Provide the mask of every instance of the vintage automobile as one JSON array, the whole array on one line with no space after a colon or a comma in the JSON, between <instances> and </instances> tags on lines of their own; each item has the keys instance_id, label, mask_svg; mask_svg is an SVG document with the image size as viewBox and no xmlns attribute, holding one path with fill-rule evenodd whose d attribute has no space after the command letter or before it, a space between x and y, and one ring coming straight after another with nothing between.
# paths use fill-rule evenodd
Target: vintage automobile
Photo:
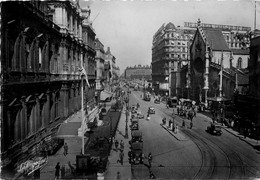
<instances>
[{"instance_id":1,"label":"vintage automobile","mask_svg":"<svg viewBox=\"0 0 260 180\"><path fill-rule=\"evenodd\" d=\"M131 150L129 154L129 160L131 164L142 164L143 162L143 142L135 142L131 144L130 148Z\"/></svg>"},{"instance_id":2,"label":"vintage automobile","mask_svg":"<svg viewBox=\"0 0 260 180\"><path fill-rule=\"evenodd\" d=\"M133 113L137 113L137 109L135 105L134 104L131 108L131 112Z\"/></svg>"},{"instance_id":3,"label":"vintage automobile","mask_svg":"<svg viewBox=\"0 0 260 180\"><path fill-rule=\"evenodd\" d=\"M155 109L153 107L149 107L148 109L148 113L151 114L155 114Z\"/></svg>"},{"instance_id":4,"label":"vintage automobile","mask_svg":"<svg viewBox=\"0 0 260 180\"><path fill-rule=\"evenodd\" d=\"M156 104L160 104L160 100L159 99L155 99L154 102Z\"/></svg>"},{"instance_id":5,"label":"vintage automobile","mask_svg":"<svg viewBox=\"0 0 260 180\"><path fill-rule=\"evenodd\" d=\"M177 97L172 97L167 99L167 104L170 105L168 106L172 108L177 106L178 102L178 101Z\"/></svg>"},{"instance_id":6,"label":"vintage automobile","mask_svg":"<svg viewBox=\"0 0 260 180\"><path fill-rule=\"evenodd\" d=\"M141 119L145 118L144 117L144 115L140 112L142 111L137 111L136 116L136 118Z\"/></svg>"},{"instance_id":7,"label":"vintage automobile","mask_svg":"<svg viewBox=\"0 0 260 180\"><path fill-rule=\"evenodd\" d=\"M210 126L208 126L206 131L211 134L219 136L222 134L221 125L216 123L211 123Z\"/></svg>"},{"instance_id":8,"label":"vintage automobile","mask_svg":"<svg viewBox=\"0 0 260 180\"><path fill-rule=\"evenodd\" d=\"M133 130L131 134L132 139L129 141L130 146L132 143L139 142L143 142L142 136L142 132L138 130Z\"/></svg>"},{"instance_id":9,"label":"vintage automobile","mask_svg":"<svg viewBox=\"0 0 260 180\"><path fill-rule=\"evenodd\" d=\"M138 130L139 128L138 119L132 119L131 124L130 126L131 130Z\"/></svg>"}]
</instances>

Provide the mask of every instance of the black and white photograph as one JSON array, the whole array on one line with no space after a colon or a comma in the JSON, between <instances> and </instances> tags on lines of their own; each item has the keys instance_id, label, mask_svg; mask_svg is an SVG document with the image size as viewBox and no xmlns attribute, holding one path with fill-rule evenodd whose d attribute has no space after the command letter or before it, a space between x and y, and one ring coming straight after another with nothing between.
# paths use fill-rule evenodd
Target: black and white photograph
<instances>
[{"instance_id":1,"label":"black and white photograph","mask_svg":"<svg viewBox=\"0 0 260 180\"><path fill-rule=\"evenodd\" d=\"M167 179L172 180L241 179L260 180L260 0L42 0L10 1L0 1L0 138L0 180L36 179L49 180L55 179L108 180L126 180Z\"/></svg>"}]
</instances>

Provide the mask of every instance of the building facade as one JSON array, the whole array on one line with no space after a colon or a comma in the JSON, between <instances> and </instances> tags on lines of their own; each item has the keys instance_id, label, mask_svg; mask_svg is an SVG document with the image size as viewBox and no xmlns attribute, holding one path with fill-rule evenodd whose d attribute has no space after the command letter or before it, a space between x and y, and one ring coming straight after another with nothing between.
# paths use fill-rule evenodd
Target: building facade
<instances>
[{"instance_id":1,"label":"building facade","mask_svg":"<svg viewBox=\"0 0 260 180\"><path fill-rule=\"evenodd\" d=\"M151 76L152 72L151 66L146 65L148 66L143 65L145 66L137 65L139 66L128 67L125 69L124 78L130 80L136 79L140 79L151 80Z\"/></svg>"},{"instance_id":2,"label":"building facade","mask_svg":"<svg viewBox=\"0 0 260 180\"><path fill-rule=\"evenodd\" d=\"M88 84L86 87L87 88L85 92L85 103L86 101L88 107L87 111L89 112L96 108L97 102L97 97L95 96L96 86L96 62L95 55L96 57L95 42L95 37L96 35L94 30L92 26L92 22L90 20L91 9L82 9L82 16L83 20L82 25L82 33L83 43L86 51L83 54L83 66L87 68L86 69Z\"/></svg>"},{"instance_id":3,"label":"building facade","mask_svg":"<svg viewBox=\"0 0 260 180\"><path fill-rule=\"evenodd\" d=\"M243 54L237 50L230 49L224 37L223 32L219 29L204 27L200 26L200 21L198 21L198 26L192 43L190 49L191 60L187 67L183 68L181 71L182 83L182 87L187 87L187 96L196 101L200 101L207 102L207 97L225 97L229 99L233 98L234 89L238 88L238 81L246 83L247 74L246 71L242 71L243 69L241 65L239 69L233 66L234 54L236 55L235 50L239 56L242 56ZM240 80L236 79L240 76Z\"/></svg>"},{"instance_id":4,"label":"building facade","mask_svg":"<svg viewBox=\"0 0 260 180\"><path fill-rule=\"evenodd\" d=\"M1 157L3 166L10 166L14 168L20 163L36 155L40 150L42 141L49 142L55 135L61 123L69 116L77 111L81 108L81 74L79 70L82 66L88 70L88 55L93 56L84 42L82 35L82 21L84 18L81 13L81 10L77 1L52 2L48 1L44 2L40 1L28 1L24 2L1 2L1 72L3 75L1 89ZM83 88L87 91L87 87Z\"/></svg>"},{"instance_id":5,"label":"building facade","mask_svg":"<svg viewBox=\"0 0 260 180\"><path fill-rule=\"evenodd\" d=\"M162 25L153 36L152 59L152 82L155 92L164 95L176 96L177 90L177 80L178 82L177 71L178 64L181 60L184 64L188 62L189 57L189 53L188 49L190 41L193 37L195 30L193 29L184 28L176 27L170 21L166 26Z\"/></svg>"},{"instance_id":6,"label":"building facade","mask_svg":"<svg viewBox=\"0 0 260 180\"><path fill-rule=\"evenodd\" d=\"M104 88L104 83L103 85L105 78L105 55L104 46L97 37L95 41L96 58L96 88L98 91L102 91Z\"/></svg>"},{"instance_id":7,"label":"building facade","mask_svg":"<svg viewBox=\"0 0 260 180\"><path fill-rule=\"evenodd\" d=\"M109 63L109 68L110 66L109 71L110 69L109 76L109 83L108 81L109 85L113 86L112 85L115 83L116 77L116 60L115 56L111 53L110 48L111 47L107 47L107 50L105 54L105 60L108 65Z\"/></svg>"}]
</instances>

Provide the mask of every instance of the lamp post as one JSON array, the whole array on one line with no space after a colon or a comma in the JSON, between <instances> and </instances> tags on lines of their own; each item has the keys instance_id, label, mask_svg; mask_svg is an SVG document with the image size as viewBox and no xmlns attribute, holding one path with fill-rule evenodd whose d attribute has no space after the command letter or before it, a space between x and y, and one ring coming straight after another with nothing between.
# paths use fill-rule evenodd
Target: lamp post
<instances>
[{"instance_id":1,"label":"lamp post","mask_svg":"<svg viewBox=\"0 0 260 180\"><path fill-rule=\"evenodd\" d=\"M82 125L82 155L84 155L84 123L85 125L84 118L84 110L83 103L84 105L83 98L84 100L83 95L83 90L84 92L83 87L84 83L83 82L83 76L81 76L81 111Z\"/></svg>"},{"instance_id":2,"label":"lamp post","mask_svg":"<svg viewBox=\"0 0 260 180\"><path fill-rule=\"evenodd\" d=\"M112 120L111 115L109 116L110 122L110 133L111 143L113 138L112 125Z\"/></svg>"}]
</instances>

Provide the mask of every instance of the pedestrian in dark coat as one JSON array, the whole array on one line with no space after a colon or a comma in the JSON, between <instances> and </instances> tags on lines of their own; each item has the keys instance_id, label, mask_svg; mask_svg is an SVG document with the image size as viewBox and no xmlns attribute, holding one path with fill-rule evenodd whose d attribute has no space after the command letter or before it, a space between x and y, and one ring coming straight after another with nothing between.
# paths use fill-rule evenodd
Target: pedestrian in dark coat
<instances>
[{"instance_id":1,"label":"pedestrian in dark coat","mask_svg":"<svg viewBox=\"0 0 260 180\"><path fill-rule=\"evenodd\" d=\"M117 151L119 143L116 139L115 144L115 145L116 151Z\"/></svg>"},{"instance_id":2,"label":"pedestrian in dark coat","mask_svg":"<svg viewBox=\"0 0 260 180\"><path fill-rule=\"evenodd\" d=\"M66 142L64 145L64 155L65 157L68 153L68 146Z\"/></svg>"},{"instance_id":3,"label":"pedestrian in dark coat","mask_svg":"<svg viewBox=\"0 0 260 180\"><path fill-rule=\"evenodd\" d=\"M59 179L60 173L60 164L59 161L55 167L55 179Z\"/></svg>"},{"instance_id":4,"label":"pedestrian in dark coat","mask_svg":"<svg viewBox=\"0 0 260 180\"><path fill-rule=\"evenodd\" d=\"M120 147L123 151L124 147L124 143L121 139L120 146Z\"/></svg>"},{"instance_id":5,"label":"pedestrian in dark coat","mask_svg":"<svg viewBox=\"0 0 260 180\"><path fill-rule=\"evenodd\" d=\"M117 162L120 162L122 166L123 164L124 154L123 150L120 150L119 159Z\"/></svg>"},{"instance_id":6,"label":"pedestrian in dark coat","mask_svg":"<svg viewBox=\"0 0 260 180\"><path fill-rule=\"evenodd\" d=\"M148 156L148 161L150 169L151 168L152 158L152 156L151 151Z\"/></svg>"},{"instance_id":7,"label":"pedestrian in dark coat","mask_svg":"<svg viewBox=\"0 0 260 180\"><path fill-rule=\"evenodd\" d=\"M116 180L120 180L121 178L120 172L117 172L117 175Z\"/></svg>"}]
</instances>

